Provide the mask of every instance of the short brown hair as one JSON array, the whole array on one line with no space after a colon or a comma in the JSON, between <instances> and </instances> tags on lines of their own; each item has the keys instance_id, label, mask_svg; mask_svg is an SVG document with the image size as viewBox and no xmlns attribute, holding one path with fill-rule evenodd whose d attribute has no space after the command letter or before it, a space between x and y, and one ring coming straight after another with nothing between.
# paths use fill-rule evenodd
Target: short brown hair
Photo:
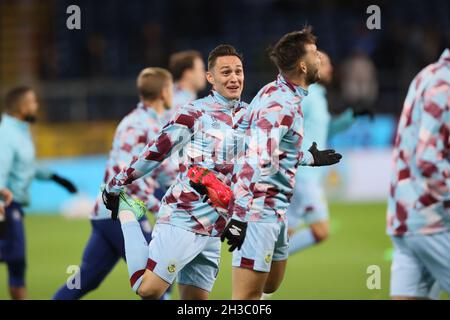
<instances>
[{"instance_id":1,"label":"short brown hair","mask_svg":"<svg viewBox=\"0 0 450 320\"><path fill-rule=\"evenodd\" d=\"M271 50L270 57L280 71L285 72L289 72L294 70L299 60L303 57L306 52L305 47L306 44L316 44L316 37L313 35L311 26L307 26L299 31L295 31L284 35Z\"/></svg>"},{"instance_id":2,"label":"short brown hair","mask_svg":"<svg viewBox=\"0 0 450 320\"><path fill-rule=\"evenodd\" d=\"M226 44L221 44L215 48L209 53L208 60L208 70L212 69L215 65L217 58L224 56L234 56L238 57L243 63L243 58L242 54L238 53L234 47L230 45Z\"/></svg>"},{"instance_id":3,"label":"short brown hair","mask_svg":"<svg viewBox=\"0 0 450 320\"><path fill-rule=\"evenodd\" d=\"M161 68L151 67L153 68L146 68L141 71L137 79L137 87L140 95L142 99L148 100L152 100L157 99L168 82L172 81L172 75L168 70Z\"/></svg>"},{"instance_id":4,"label":"short brown hair","mask_svg":"<svg viewBox=\"0 0 450 320\"><path fill-rule=\"evenodd\" d=\"M181 79L185 71L194 68L194 62L197 58L202 59L201 53L197 51L193 50L189 50L185 51L182 51L172 54L169 59L169 69L172 74L175 82Z\"/></svg>"},{"instance_id":5,"label":"short brown hair","mask_svg":"<svg viewBox=\"0 0 450 320\"><path fill-rule=\"evenodd\" d=\"M8 91L5 97L4 102L5 111L12 111L16 106L25 94L33 90L31 87L27 86L17 86Z\"/></svg>"}]
</instances>

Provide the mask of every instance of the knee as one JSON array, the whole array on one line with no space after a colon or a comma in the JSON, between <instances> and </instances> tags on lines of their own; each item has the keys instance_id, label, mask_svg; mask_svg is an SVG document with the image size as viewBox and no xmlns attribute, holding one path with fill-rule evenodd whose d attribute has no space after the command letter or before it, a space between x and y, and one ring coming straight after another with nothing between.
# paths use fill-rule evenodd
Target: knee
<instances>
[{"instance_id":1,"label":"knee","mask_svg":"<svg viewBox=\"0 0 450 320\"><path fill-rule=\"evenodd\" d=\"M137 294L143 299L148 300L156 300L161 298L164 293L164 291L159 288L157 288L153 286L147 284L143 281L137 290Z\"/></svg>"},{"instance_id":2,"label":"knee","mask_svg":"<svg viewBox=\"0 0 450 320\"><path fill-rule=\"evenodd\" d=\"M235 300L260 300L263 293L261 290L255 289L251 289L253 290L247 290L244 292L234 292L233 295L232 299Z\"/></svg>"},{"instance_id":3,"label":"knee","mask_svg":"<svg viewBox=\"0 0 450 320\"><path fill-rule=\"evenodd\" d=\"M325 240L329 237L329 227L328 222L322 222L320 223L311 225L311 230L315 239L317 243L321 242Z\"/></svg>"},{"instance_id":4,"label":"knee","mask_svg":"<svg viewBox=\"0 0 450 320\"><path fill-rule=\"evenodd\" d=\"M276 277L276 279L268 279L270 280L266 282L263 292L266 294L271 294L278 290L282 282L283 278L282 274L281 276Z\"/></svg>"},{"instance_id":5,"label":"knee","mask_svg":"<svg viewBox=\"0 0 450 320\"><path fill-rule=\"evenodd\" d=\"M234 295L232 299L233 300L260 300L262 295L262 292L248 292L244 294L242 294Z\"/></svg>"},{"instance_id":6,"label":"knee","mask_svg":"<svg viewBox=\"0 0 450 320\"><path fill-rule=\"evenodd\" d=\"M276 284L274 283L270 284L266 284L266 286L264 288L264 293L267 294L271 294L275 292L279 287L281 282Z\"/></svg>"}]
</instances>

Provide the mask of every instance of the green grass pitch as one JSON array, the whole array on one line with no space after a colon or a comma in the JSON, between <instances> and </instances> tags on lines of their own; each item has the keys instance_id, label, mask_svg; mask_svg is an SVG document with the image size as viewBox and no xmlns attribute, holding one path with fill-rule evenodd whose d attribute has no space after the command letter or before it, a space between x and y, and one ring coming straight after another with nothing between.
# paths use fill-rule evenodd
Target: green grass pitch
<instances>
[{"instance_id":1,"label":"green grass pitch","mask_svg":"<svg viewBox=\"0 0 450 320\"><path fill-rule=\"evenodd\" d=\"M391 243L385 232L385 203L375 203L352 204L347 203L335 203L330 205L331 219L331 236L327 241L290 257L284 281L279 290L273 295L273 299L388 299L390 270L390 253ZM81 260L82 251L90 233L90 222L85 220L71 220L58 216L34 216L26 216L25 223L26 227L28 260L27 281L30 299L50 299L59 286L65 283L68 276L66 270L69 265L78 265ZM86 296L85 299L139 299L130 289L126 265L121 260L98 289ZM231 256L224 245L222 253L221 268L215 286L210 299L229 299L231 295ZM378 265L381 271L381 289L367 289L367 280L369 276L366 269L371 265ZM6 266L0 263L0 300L8 299L6 283ZM179 297L175 289L173 299Z\"/></svg>"}]
</instances>

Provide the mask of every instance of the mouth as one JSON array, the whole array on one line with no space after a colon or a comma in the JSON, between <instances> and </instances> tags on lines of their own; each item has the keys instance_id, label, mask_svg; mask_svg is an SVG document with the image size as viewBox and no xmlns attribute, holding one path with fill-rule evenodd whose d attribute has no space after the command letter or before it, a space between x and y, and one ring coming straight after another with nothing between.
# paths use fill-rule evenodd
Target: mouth
<instances>
[{"instance_id":1,"label":"mouth","mask_svg":"<svg viewBox=\"0 0 450 320\"><path fill-rule=\"evenodd\" d=\"M235 85L231 85L233 86L229 86L225 87L227 88L227 90L234 92L239 91L240 87L241 86Z\"/></svg>"}]
</instances>

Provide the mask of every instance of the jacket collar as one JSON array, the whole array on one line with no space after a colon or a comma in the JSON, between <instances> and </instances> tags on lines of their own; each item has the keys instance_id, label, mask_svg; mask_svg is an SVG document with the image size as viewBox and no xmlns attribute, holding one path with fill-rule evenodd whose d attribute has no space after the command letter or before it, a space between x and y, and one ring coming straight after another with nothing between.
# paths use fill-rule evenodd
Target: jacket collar
<instances>
[{"instance_id":1,"label":"jacket collar","mask_svg":"<svg viewBox=\"0 0 450 320\"><path fill-rule=\"evenodd\" d=\"M224 97L216 91L212 89L210 95L214 101L215 102L222 106L226 107L228 109L232 109L236 108L240 105L241 101L240 99L235 99L231 100Z\"/></svg>"},{"instance_id":2,"label":"jacket collar","mask_svg":"<svg viewBox=\"0 0 450 320\"><path fill-rule=\"evenodd\" d=\"M12 127L19 128L19 129L24 131L28 131L30 126L29 123L26 122L18 119L18 118L12 116L5 113L3 113L2 116L1 122L2 122L6 125Z\"/></svg>"},{"instance_id":3,"label":"jacket collar","mask_svg":"<svg viewBox=\"0 0 450 320\"><path fill-rule=\"evenodd\" d=\"M307 96L309 91L291 82L282 75L280 73L277 78L277 83L280 83L286 86L297 95L302 96Z\"/></svg>"},{"instance_id":4,"label":"jacket collar","mask_svg":"<svg viewBox=\"0 0 450 320\"><path fill-rule=\"evenodd\" d=\"M142 101L137 104L137 109L143 110L147 115L154 119L158 119L159 117L155 110L150 106L145 106L143 102Z\"/></svg>"}]
</instances>

